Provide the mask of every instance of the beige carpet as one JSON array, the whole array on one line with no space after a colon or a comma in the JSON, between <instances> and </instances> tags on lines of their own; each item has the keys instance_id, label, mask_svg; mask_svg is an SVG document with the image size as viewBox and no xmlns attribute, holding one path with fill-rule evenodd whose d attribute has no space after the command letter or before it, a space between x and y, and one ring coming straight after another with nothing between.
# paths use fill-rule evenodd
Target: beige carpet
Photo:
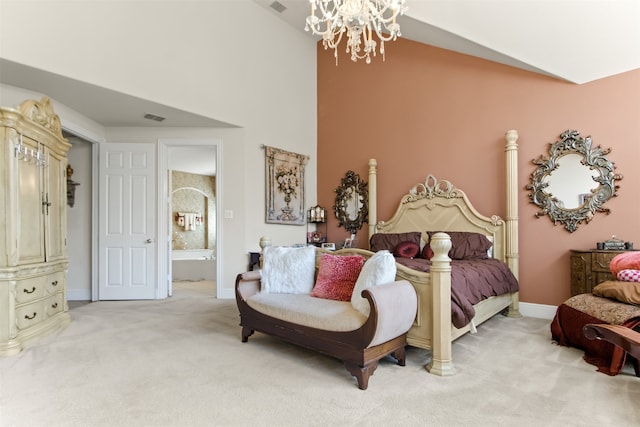
<instances>
[{"instance_id":1,"label":"beige carpet","mask_svg":"<svg viewBox=\"0 0 640 427\"><path fill-rule=\"evenodd\" d=\"M583 361L581 351L551 344L548 321L530 318L512 319L498 316L479 327L479 333L465 336L454 343L453 352L458 374L452 377L439 377L428 374L423 367L429 360L429 351L409 347L405 368L384 359L370 380L368 390L362 392L340 362L256 333L246 344L241 343L235 300L217 300L211 284L176 283L174 297L164 301L100 302L72 307L72 322L63 332L40 340L16 356L0 358L0 426L404 426L478 426L501 425L534 426L640 426L640 379L633 376L629 365L620 376L608 377Z\"/></svg>"}]
</instances>

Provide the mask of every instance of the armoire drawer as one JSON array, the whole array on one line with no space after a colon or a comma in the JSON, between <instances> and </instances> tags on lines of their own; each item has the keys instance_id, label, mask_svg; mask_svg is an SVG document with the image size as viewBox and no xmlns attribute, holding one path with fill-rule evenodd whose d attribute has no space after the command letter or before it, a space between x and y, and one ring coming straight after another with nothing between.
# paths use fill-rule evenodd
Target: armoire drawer
<instances>
[{"instance_id":1,"label":"armoire drawer","mask_svg":"<svg viewBox=\"0 0 640 427\"><path fill-rule=\"evenodd\" d=\"M22 304L27 303L42 298L44 294L46 280L46 276L37 277L19 280L17 281L16 290L16 304Z\"/></svg>"},{"instance_id":2,"label":"armoire drawer","mask_svg":"<svg viewBox=\"0 0 640 427\"><path fill-rule=\"evenodd\" d=\"M46 316L44 305L44 299L36 302L18 307L16 309L16 321L18 330L23 330L33 326L45 320Z\"/></svg>"},{"instance_id":3,"label":"armoire drawer","mask_svg":"<svg viewBox=\"0 0 640 427\"><path fill-rule=\"evenodd\" d=\"M48 294L54 294L63 290L64 289L65 273L61 271L57 272L45 276L46 284L46 289Z\"/></svg>"},{"instance_id":4,"label":"armoire drawer","mask_svg":"<svg viewBox=\"0 0 640 427\"><path fill-rule=\"evenodd\" d=\"M45 299L45 309L47 317L50 317L64 310L64 293L58 293Z\"/></svg>"}]
</instances>

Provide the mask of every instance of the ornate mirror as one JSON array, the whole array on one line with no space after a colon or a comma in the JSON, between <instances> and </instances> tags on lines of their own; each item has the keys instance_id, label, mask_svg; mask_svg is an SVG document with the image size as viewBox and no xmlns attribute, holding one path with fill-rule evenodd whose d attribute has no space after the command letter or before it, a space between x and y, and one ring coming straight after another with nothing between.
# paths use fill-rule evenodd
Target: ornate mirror
<instances>
[{"instance_id":1,"label":"ornate mirror","mask_svg":"<svg viewBox=\"0 0 640 427\"><path fill-rule=\"evenodd\" d=\"M614 182L623 178L621 174L614 173L615 166L606 156L612 149L603 149L599 146L593 147L591 137L582 138L577 130L567 130L560 135L560 140L550 144L548 157L541 156L531 162L539 166L530 177L531 182L526 188L531 191L529 195L531 202L542 209L534 215L538 217L548 215L555 224L561 223L567 231L574 232L582 221L589 222L597 212L611 213L608 208L603 207L604 203L615 196L619 186Z\"/></svg>"},{"instance_id":2,"label":"ornate mirror","mask_svg":"<svg viewBox=\"0 0 640 427\"><path fill-rule=\"evenodd\" d=\"M341 186L335 189L336 193L336 198L334 207L335 215L339 221L338 225L343 227L352 234L356 233L368 219L368 200L367 183L361 180L358 174L348 170L345 177L341 181Z\"/></svg>"}]
</instances>

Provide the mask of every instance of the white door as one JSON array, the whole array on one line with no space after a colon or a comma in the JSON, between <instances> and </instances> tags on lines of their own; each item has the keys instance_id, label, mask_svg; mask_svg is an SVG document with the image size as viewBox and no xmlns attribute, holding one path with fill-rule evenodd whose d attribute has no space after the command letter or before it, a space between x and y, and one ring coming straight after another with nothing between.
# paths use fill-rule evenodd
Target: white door
<instances>
[{"instance_id":1,"label":"white door","mask_svg":"<svg viewBox=\"0 0 640 427\"><path fill-rule=\"evenodd\" d=\"M100 147L99 166L99 274L98 300L150 299L156 298L157 284L156 278L157 264L157 231L156 224L157 216L156 197L155 144L101 143Z\"/></svg>"}]
</instances>

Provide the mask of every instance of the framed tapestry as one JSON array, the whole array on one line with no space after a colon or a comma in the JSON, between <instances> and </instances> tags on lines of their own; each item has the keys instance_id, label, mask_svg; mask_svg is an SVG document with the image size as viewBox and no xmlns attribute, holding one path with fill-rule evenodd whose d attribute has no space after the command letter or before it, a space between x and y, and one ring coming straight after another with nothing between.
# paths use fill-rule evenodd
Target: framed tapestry
<instances>
[{"instance_id":1,"label":"framed tapestry","mask_svg":"<svg viewBox=\"0 0 640 427\"><path fill-rule=\"evenodd\" d=\"M304 225L306 220L304 198L304 185L305 167L308 160L308 156L287 151L272 147L265 146L266 194L266 223L297 225Z\"/></svg>"}]
</instances>

